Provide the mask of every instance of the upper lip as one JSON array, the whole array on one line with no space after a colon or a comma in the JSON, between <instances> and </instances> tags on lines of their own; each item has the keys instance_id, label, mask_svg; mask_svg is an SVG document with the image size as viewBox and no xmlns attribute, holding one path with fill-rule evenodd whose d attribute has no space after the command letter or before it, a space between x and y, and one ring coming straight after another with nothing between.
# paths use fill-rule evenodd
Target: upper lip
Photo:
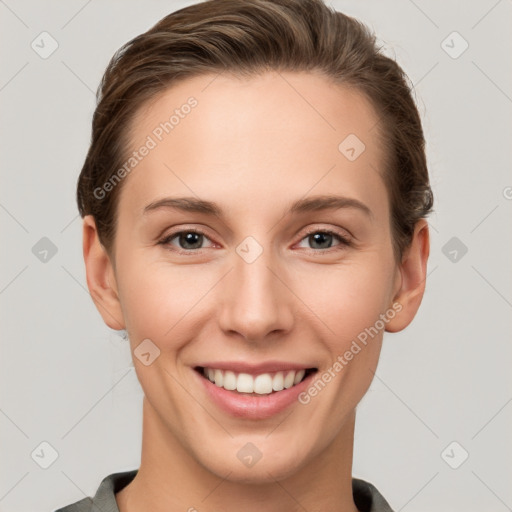
<instances>
[{"instance_id":1,"label":"upper lip","mask_svg":"<svg viewBox=\"0 0 512 512\"><path fill-rule=\"evenodd\" d=\"M299 370L317 368L313 365L298 363L279 361L268 361L257 364L240 361L217 361L215 362L205 362L195 366L199 367L232 371L236 373L245 373L253 375L283 371Z\"/></svg>"}]
</instances>

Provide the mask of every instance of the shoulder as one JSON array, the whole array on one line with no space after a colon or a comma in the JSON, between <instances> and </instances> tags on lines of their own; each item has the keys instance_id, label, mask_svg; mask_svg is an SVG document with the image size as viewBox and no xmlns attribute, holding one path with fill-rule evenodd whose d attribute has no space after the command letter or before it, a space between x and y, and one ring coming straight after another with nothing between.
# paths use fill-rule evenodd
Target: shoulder
<instances>
[{"instance_id":1,"label":"shoulder","mask_svg":"<svg viewBox=\"0 0 512 512\"><path fill-rule=\"evenodd\" d=\"M93 498L87 497L54 511L55 512L95 512L99 509L103 512L119 512L115 498L115 494L129 484L138 472L136 468L135 470L113 473L103 478Z\"/></svg>"},{"instance_id":2,"label":"shoulder","mask_svg":"<svg viewBox=\"0 0 512 512\"><path fill-rule=\"evenodd\" d=\"M373 484L364 480L356 478L352 478L352 485L354 501L356 506L360 512L394 512L387 501Z\"/></svg>"},{"instance_id":3,"label":"shoulder","mask_svg":"<svg viewBox=\"0 0 512 512\"><path fill-rule=\"evenodd\" d=\"M83 499L59 509L58 509L53 512L90 512L92 509L93 501L89 496Z\"/></svg>"}]
</instances>

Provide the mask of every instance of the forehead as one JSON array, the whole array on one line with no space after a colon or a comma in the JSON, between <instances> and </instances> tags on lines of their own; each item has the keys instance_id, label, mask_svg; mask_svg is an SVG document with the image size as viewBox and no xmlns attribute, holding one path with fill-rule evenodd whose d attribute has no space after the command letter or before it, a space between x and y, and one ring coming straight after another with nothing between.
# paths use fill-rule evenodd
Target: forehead
<instances>
[{"instance_id":1,"label":"forehead","mask_svg":"<svg viewBox=\"0 0 512 512\"><path fill-rule=\"evenodd\" d=\"M317 73L273 72L242 79L229 75L203 75L182 81L158 95L139 109L131 126L131 151L146 146L151 148L130 172L123 193L132 208L138 211L157 196L168 194L225 197L228 201L230 192L251 201L276 193L293 198L302 197L310 191L317 193L331 192L335 187L362 200L372 192L384 193L381 175L383 159L378 130L378 116L369 102L358 90L334 84Z\"/></svg>"}]
</instances>

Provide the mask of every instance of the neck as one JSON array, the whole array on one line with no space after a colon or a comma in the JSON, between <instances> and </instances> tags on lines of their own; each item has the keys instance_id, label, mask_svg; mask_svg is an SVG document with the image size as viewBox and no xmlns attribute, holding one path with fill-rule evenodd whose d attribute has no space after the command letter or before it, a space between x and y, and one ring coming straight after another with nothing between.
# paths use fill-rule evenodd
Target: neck
<instances>
[{"instance_id":1,"label":"neck","mask_svg":"<svg viewBox=\"0 0 512 512\"><path fill-rule=\"evenodd\" d=\"M352 493L352 465L355 410L327 448L314 456L290 476L282 479L273 478L270 472L268 481L256 484L229 480L229 473L223 476L216 475L200 464L183 446L163 423L148 401L144 397L143 414L143 434L141 463L137 474L133 481L115 496L120 512L134 512L147 509L153 512L197 511L206 512L221 510L228 512L237 512L242 509L246 512L259 512L263 510L270 512L317 510L328 512L357 512Z\"/></svg>"}]
</instances>

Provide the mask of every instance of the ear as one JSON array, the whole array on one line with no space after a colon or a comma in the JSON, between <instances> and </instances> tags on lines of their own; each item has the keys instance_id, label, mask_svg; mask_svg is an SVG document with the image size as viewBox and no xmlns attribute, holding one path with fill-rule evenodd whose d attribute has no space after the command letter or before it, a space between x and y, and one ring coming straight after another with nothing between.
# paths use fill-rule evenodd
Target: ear
<instances>
[{"instance_id":1,"label":"ear","mask_svg":"<svg viewBox=\"0 0 512 512\"><path fill-rule=\"evenodd\" d=\"M386 331L391 332L397 332L402 330L409 325L415 316L421 303L425 291L427 265L430 249L429 233L428 222L424 219L420 219L416 224L411 243L405 252L398 270L397 278L398 283L393 301L397 315L386 324Z\"/></svg>"},{"instance_id":2,"label":"ear","mask_svg":"<svg viewBox=\"0 0 512 512\"><path fill-rule=\"evenodd\" d=\"M95 304L105 323L111 328L115 330L125 329L121 306L118 295L117 287L114 270L108 254L99 239L95 221L93 215L86 215L83 220L83 254L85 263L87 284L91 296Z\"/></svg>"}]
</instances>

